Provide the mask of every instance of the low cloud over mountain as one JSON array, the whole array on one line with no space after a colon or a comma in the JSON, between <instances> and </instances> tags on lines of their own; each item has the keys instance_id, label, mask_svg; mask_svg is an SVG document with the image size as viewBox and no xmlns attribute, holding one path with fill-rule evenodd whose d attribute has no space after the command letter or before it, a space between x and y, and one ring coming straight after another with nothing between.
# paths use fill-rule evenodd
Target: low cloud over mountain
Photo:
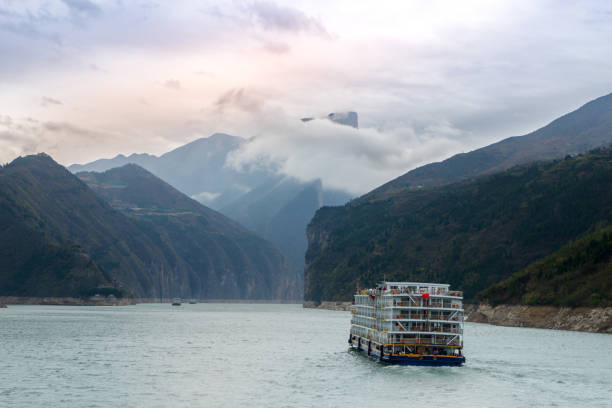
<instances>
[{"instance_id":1,"label":"low cloud over mountain","mask_svg":"<svg viewBox=\"0 0 612 408\"><path fill-rule=\"evenodd\" d=\"M322 179L325 187L345 191L355 195L361 194L415 166L444 158L461 147L457 139L458 130L442 126L425 128L419 134L410 128L395 129L391 131L383 132L373 128L356 128L331 121L325 117L305 121L285 116L276 112L269 112L259 124L260 130L256 136L251 138L237 150L231 153L227 164L238 169L247 166L253 167L274 168L281 174L291 176L303 181Z\"/></svg>"}]
</instances>

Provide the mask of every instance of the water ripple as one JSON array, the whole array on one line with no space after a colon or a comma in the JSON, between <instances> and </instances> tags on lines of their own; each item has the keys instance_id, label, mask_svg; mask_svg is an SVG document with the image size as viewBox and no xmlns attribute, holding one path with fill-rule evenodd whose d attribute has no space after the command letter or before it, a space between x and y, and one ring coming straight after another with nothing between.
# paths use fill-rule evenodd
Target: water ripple
<instances>
[{"instance_id":1,"label":"water ripple","mask_svg":"<svg viewBox=\"0 0 612 408\"><path fill-rule=\"evenodd\" d=\"M423 405L462 407L567 406L607 407L612 397L612 356L605 351L612 349L612 336L595 334L488 326L467 323L465 336L467 363L464 367L403 367L380 364L348 349L346 342L350 317L348 313L303 309L297 305L198 304L174 308L168 305L140 305L133 307L78 307L12 306L1 311L0 350L0 407L32 407L39 406L84 407L120 406L139 407L230 407L243 406L292 407L384 406Z\"/></svg>"}]
</instances>

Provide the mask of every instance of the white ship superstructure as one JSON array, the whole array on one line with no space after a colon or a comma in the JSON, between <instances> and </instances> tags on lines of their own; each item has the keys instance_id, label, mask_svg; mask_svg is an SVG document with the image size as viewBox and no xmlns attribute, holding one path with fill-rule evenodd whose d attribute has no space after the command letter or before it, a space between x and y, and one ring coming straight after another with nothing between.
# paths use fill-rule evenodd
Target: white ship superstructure
<instances>
[{"instance_id":1,"label":"white ship superstructure","mask_svg":"<svg viewBox=\"0 0 612 408\"><path fill-rule=\"evenodd\" d=\"M448 284L402 282L381 282L376 288L359 291L356 295L352 309L353 314L349 341L352 346L384 361L405 364L440 365L462 365L466 359L462 356L463 340L463 317L462 292L451 290Z\"/></svg>"}]
</instances>

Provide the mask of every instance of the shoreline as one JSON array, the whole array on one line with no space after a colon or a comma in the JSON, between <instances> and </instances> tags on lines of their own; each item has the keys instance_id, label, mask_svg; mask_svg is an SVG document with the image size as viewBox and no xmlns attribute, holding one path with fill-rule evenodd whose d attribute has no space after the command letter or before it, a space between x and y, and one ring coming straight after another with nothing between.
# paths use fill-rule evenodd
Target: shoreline
<instances>
[{"instance_id":1,"label":"shoreline","mask_svg":"<svg viewBox=\"0 0 612 408\"><path fill-rule=\"evenodd\" d=\"M501 326L550 329L612 334L612 307L602 308L575 308L543 306L507 305L492 306L485 304L464 304L466 321L476 323L483 323ZM142 303L157 303L170 304L173 299L145 298L114 298L94 297L89 299L68 297L30 297L0 296L0 305L46 305L69 306L127 306ZM278 304L302 304L303 308L339 311L350 311L352 301L323 301L318 304L313 301L254 300L236 299L194 299L198 303ZM190 299L185 299L182 303L188 303Z\"/></svg>"},{"instance_id":2,"label":"shoreline","mask_svg":"<svg viewBox=\"0 0 612 408\"><path fill-rule=\"evenodd\" d=\"M484 323L502 326L540 328L545 329L578 331L596 333L605 333L612 334L612 307L602 308L586 308L582 307L576 308L547 306L501 305L493 307L486 304L466 304L464 306L467 322Z\"/></svg>"},{"instance_id":3,"label":"shoreline","mask_svg":"<svg viewBox=\"0 0 612 408\"><path fill-rule=\"evenodd\" d=\"M612 307L602 308L574 308L545 306L499 305L495 307L484 304L464 304L466 321L476 323L483 323L500 326L536 328L612 334ZM318 304L313 301L304 301L303 308L322 309L336 311L350 311L351 302L333 301L323 301Z\"/></svg>"},{"instance_id":4,"label":"shoreline","mask_svg":"<svg viewBox=\"0 0 612 408\"><path fill-rule=\"evenodd\" d=\"M32 297L10 296L0 296L0 305L44 305L67 306L126 306L147 303L171 304L174 298L113 298L97 297L85 298L63 297ZM298 300L283 300L237 299L193 299L198 303L217 303L262 304L301 304L302 302ZM182 304L187 304L191 299L182 299Z\"/></svg>"},{"instance_id":5,"label":"shoreline","mask_svg":"<svg viewBox=\"0 0 612 408\"><path fill-rule=\"evenodd\" d=\"M182 303L189 303L189 301L193 300L197 303L216 303L261 304L302 304L302 300L286 300L264 299L215 299L181 298ZM174 298L164 298L160 300L159 298L134 298L136 304L145 303L171 303Z\"/></svg>"},{"instance_id":6,"label":"shoreline","mask_svg":"<svg viewBox=\"0 0 612 408\"><path fill-rule=\"evenodd\" d=\"M0 296L0 304L7 305L46 305L69 306L125 306L134 304L133 299L125 298L119 298L111 299L103 297L97 298L91 298L57 297L29 297L7 296Z\"/></svg>"},{"instance_id":7,"label":"shoreline","mask_svg":"<svg viewBox=\"0 0 612 408\"><path fill-rule=\"evenodd\" d=\"M351 301L346 302L340 301L322 301L318 304L313 301L303 301L303 308L322 309L326 310L343 311L350 311L352 303Z\"/></svg>"}]
</instances>

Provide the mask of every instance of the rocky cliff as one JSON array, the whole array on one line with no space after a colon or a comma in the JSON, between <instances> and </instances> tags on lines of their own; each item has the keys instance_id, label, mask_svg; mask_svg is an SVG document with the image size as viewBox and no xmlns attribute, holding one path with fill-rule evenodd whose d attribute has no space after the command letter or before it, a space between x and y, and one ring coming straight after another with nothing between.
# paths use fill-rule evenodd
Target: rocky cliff
<instances>
[{"instance_id":1,"label":"rocky cliff","mask_svg":"<svg viewBox=\"0 0 612 408\"><path fill-rule=\"evenodd\" d=\"M78 173L79 177L97 194L151 237L154 237L174 263L173 267L156 275L159 288L149 292L149 296L178 296L192 298L274 299L280 300L297 299L302 296L297 274L291 270L286 259L274 246L230 219L188 197L138 165L129 164L103 173Z\"/></svg>"},{"instance_id":2,"label":"rocky cliff","mask_svg":"<svg viewBox=\"0 0 612 408\"><path fill-rule=\"evenodd\" d=\"M384 200L351 202L343 207L324 207L318 211L308 227L309 248L306 255L305 300L320 301L349 301L357 282L363 287L371 286L384 277L395 280L445 282L464 291L467 300L472 300L480 291L509 277L514 273L549 255L569 242L612 222L612 150L600 149L589 154L552 162L520 166L501 173L434 189L418 191L404 191ZM578 274L595 278L600 275Z\"/></svg>"}]
</instances>

